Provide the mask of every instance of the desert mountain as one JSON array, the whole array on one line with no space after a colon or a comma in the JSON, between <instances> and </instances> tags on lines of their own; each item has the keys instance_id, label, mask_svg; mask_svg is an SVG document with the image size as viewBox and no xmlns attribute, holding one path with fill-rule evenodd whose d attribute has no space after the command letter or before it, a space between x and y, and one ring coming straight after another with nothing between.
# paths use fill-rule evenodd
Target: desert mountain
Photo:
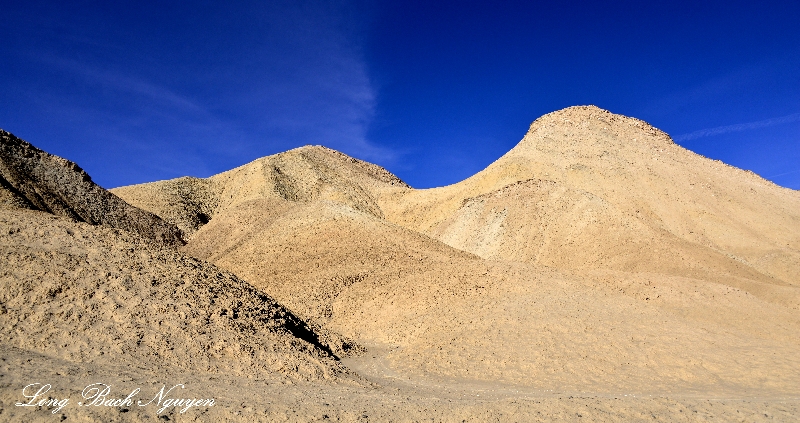
<instances>
[{"instance_id":1,"label":"desert mountain","mask_svg":"<svg viewBox=\"0 0 800 423\"><path fill-rule=\"evenodd\" d=\"M95 225L100 224L126 230L165 244L176 246L183 244L180 232L174 225L165 222L155 215L140 209L133 207L94 183L86 172L74 163L60 157L52 155L41 150L7 132L0 130L0 208L18 208L39 210Z\"/></svg>"},{"instance_id":2,"label":"desert mountain","mask_svg":"<svg viewBox=\"0 0 800 423\"><path fill-rule=\"evenodd\" d=\"M519 145L485 170L458 184L429 190L413 190L383 170L363 173L364 164L318 147L308 147L265 158L211 178L192 181L193 186L213 186L213 217L193 235L183 251L237 274L301 315L366 345L376 359L362 366L392 380L407 378L413 383L498 385L498 389L563 389L572 392L701 392L719 395L795 392L800 388L800 358L794 352L800 345L794 334L800 326L799 247L799 193L776 186L750 173L699 156L674 144L667 135L643 122L591 107L573 107L539 118ZM186 178L113 190L128 201L181 225L172 205L199 201L172 188L186 182Z\"/></svg>"},{"instance_id":3,"label":"desert mountain","mask_svg":"<svg viewBox=\"0 0 800 423\"><path fill-rule=\"evenodd\" d=\"M187 177L153 183L117 188L112 191L134 205L157 214L167 221L175 224L190 236L216 214L250 201L262 200L280 203L289 202L306 203L313 200L330 200L379 217L383 217L381 210L375 202L375 190L383 186L408 187L404 182L381 167L349 157L336 151L321 146L307 146L269 157L265 157L229 171L204 179Z\"/></svg>"},{"instance_id":4,"label":"desert mountain","mask_svg":"<svg viewBox=\"0 0 800 423\"><path fill-rule=\"evenodd\" d=\"M453 246L486 258L527 262L562 269L610 269L628 271L648 271L712 279L718 274L729 280L745 279L767 284L797 286L800 273L800 193L778 186L753 174L698 155L674 144L667 134L640 120L619 115L591 106L566 108L534 120L527 134L515 148L475 176L452 186L428 190L404 190L381 198L380 205L388 220L432 236Z\"/></svg>"}]
</instances>

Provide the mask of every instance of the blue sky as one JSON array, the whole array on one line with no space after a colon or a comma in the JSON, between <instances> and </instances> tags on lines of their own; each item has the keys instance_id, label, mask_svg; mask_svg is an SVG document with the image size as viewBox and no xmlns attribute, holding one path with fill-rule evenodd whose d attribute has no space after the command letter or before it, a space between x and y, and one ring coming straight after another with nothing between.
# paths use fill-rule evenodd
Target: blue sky
<instances>
[{"instance_id":1,"label":"blue sky","mask_svg":"<svg viewBox=\"0 0 800 423\"><path fill-rule=\"evenodd\" d=\"M4 28L0 35L0 91L0 126L43 149L81 164L101 186L112 187L188 175L206 177L260 157L307 144L321 144L384 166L418 189L454 183L478 172L520 141L531 121L545 113L573 105L594 104L610 111L640 118L671 134L679 144L706 156L753 171L785 187L800 189L800 7L799 1L727 2L502 2L236 2L236 6L210 2L40 2L2 1Z\"/></svg>"}]
</instances>

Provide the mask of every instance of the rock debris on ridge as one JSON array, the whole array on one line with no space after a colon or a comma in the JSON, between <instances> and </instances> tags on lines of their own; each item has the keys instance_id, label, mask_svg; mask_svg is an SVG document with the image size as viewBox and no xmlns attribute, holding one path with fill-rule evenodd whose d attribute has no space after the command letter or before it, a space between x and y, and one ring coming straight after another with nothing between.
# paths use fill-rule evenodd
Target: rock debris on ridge
<instances>
[{"instance_id":1,"label":"rock debris on ridge","mask_svg":"<svg viewBox=\"0 0 800 423\"><path fill-rule=\"evenodd\" d=\"M180 231L174 225L164 222L158 216L132 206L94 183L86 172L74 163L60 157L52 155L41 150L7 132L0 130L0 207L12 207L39 210L95 225L101 224L129 231L155 241L174 246L183 245Z\"/></svg>"}]
</instances>

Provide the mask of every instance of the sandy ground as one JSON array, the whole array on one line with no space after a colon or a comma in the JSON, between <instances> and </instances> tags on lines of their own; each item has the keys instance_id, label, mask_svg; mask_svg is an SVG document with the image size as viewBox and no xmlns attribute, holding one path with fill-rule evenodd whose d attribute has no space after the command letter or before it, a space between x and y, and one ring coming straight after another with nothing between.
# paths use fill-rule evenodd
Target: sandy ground
<instances>
[{"instance_id":1,"label":"sandy ground","mask_svg":"<svg viewBox=\"0 0 800 423\"><path fill-rule=\"evenodd\" d=\"M564 391L530 392L496 384L475 385L466 383L448 384L432 380L403 380L374 370L374 359L347 360L347 364L382 385L371 388L357 388L339 385L302 383L290 384L199 373L163 372L153 373L150 369L79 364L33 353L3 347L0 351L3 359L0 363L0 421L148 422L153 421L195 422L218 421L281 422L341 421L434 422L546 422L553 421L586 422L793 422L800 411L800 398L690 395L641 395L622 393L615 395ZM157 405L109 407L78 406L82 388L93 383L111 384L112 395L122 398L138 387L141 391L140 397L147 404L164 385L185 384L184 397L213 399L217 402L211 407L197 407L180 414L180 408L169 407L159 415ZM28 408L12 406L22 400L19 386L33 381L49 381L53 386L51 393L59 399L69 398L69 403L55 414L52 407Z\"/></svg>"}]
</instances>

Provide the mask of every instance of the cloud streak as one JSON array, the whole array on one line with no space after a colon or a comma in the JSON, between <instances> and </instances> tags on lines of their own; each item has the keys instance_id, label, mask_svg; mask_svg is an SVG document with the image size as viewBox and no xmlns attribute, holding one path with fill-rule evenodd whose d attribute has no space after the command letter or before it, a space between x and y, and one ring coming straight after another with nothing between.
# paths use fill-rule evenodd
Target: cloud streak
<instances>
[{"instance_id":1,"label":"cloud streak","mask_svg":"<svg viewBox=\"0 0 800 423\"><path fill-rule=\"evenodd\" d=\"M674 140L679 142L692 140L709 136L719 135L724 133L737 132L767 127L782 124L800 121L800 113L795 113L790 115L752 122L702 129L689 133L676 136Z\"/></svg>"},{"instance_id":2,"label":"cloud streak","mask_svg":"<svg viewBox=\"0 0 800 423\"><path fill-rule=\"evenodd\" d=\"M270 40L268 53L252 64L263 70L263 74L252 78L255 84L233 101L239 102L234 108L253 114L256 122L254 126L263 137L264 142L288 147L305 144L321 144L366 160L384 163L395 161L400 153L369 140L368 132L376 114L378 93L370 77L368 66L362 52L360 38L342 30L345 13L323 9L326 13L299 8L281 9L281 23L272 27L264 38Z\"/></svg>"},{"instance_id":3,"label":"cloud streak","mask_svg":"<svg viewBox=\"0 0 800 423\"><path fill-rule=\"evenodd\" d=\"M15 94L40 116L48 116L49 135L64 156L77 158L106 187L186 175L207 176L261 157L308 144L322 144L358 158L389 166L404 153L370 140L370 129L378 111L378 93L364 53L365 27L359 23L371 12L348 0L325 3L281 0L273 2L242 2L237 8L219 4L178 7L171 12L181 25L169 26L170 17L150 12L161 9L152 5L144 7L133 26L121 9L97 10L85 16L52 16L55 22L80 20L86 24L70 27L58 43L32 43L16 55L26 72L16 72L15 79L0 80L0 87L19 85ZM23 42L42 31L20 35Z\"/></svg>"},{"instance_id":4,"label":"cloud streak","mask_svg":"<svg viewBox=\"0 0 800 423\"><path fill-rule=\"evenodd\" d=\"M769 179L782 176L796 173L800 172L800 169L792 171L791 171L778 174L769 176L765 178Z\"/></svg>"},{"instance_id":5,"label":"cloud streak","mask_svg":"<svg viewBox=\"0 0 800 423\"><path fill-rule=\"evenodd\" d=\"M183 111L198 113L208 117L208 112L193 101L170 90L139 78L73 60L65 59L50 55L31 55L34 59L47 65L65 70L81 77L88 83L104 86L114 90L140 96L156 103Z\"/></svg>"}]
</instances>

